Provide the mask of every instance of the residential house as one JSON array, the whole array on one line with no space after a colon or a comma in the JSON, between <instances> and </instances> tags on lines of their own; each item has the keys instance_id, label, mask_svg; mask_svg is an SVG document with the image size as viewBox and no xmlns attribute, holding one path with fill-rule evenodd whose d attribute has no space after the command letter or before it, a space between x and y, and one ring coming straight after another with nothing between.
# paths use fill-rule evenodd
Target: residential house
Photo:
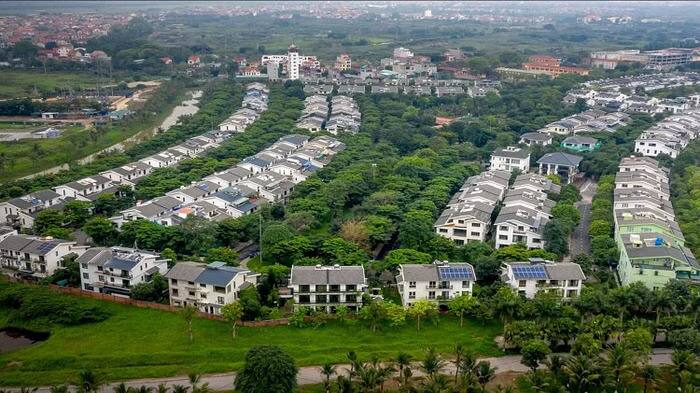
<instances>
[{"instance_id":1,"label":"residential house","mask_svg":"<svg viewBox=\"0 0 700 393\"><path fill-rule=\"evenodd\" d=\"M150 282L155 274L165 274L168 269L168 259L162 259L157 253L122 247L115 247L107 248L98 247L89 249L75 260L80 266L81 286L83 290L129 297L132 286Z\"/></svg>"},{"instance_id":2,"label":"residential house","mask_svg":"<svg viewBox=\"0 0 700 393\"><path fill-rule=\"evenodd\" d=\"M76 245L76 242L48 237L41 237L26 235L17 235L13 234L5 237L0 243L0 267L13 272L17 276L39 279L54 274L57 269L65 267L63 259L67 256L72 255L78 256L84 253L87 247Z\"/></svg>"},{"instance_id":3,"label":"residential house","mask_svg":"<svg viewBox=\"0 0 700 393\"><path fill-rule=\"evenodd\" d=\"M546 146L551 144L553 139L551 135L547 133L539 132L531 132L522 134L519 143L524 144L528 146L538 145L542 146Z\"/></svg>"},{"instance_id":4,"label":"residential house","mask_svg":"<svg viewBox=\"0 0 700 393\"><path fill-rule=\"evenodd\" d=\"M405 307L409 307L419 300L430 300L445 308L448 301L458 296L465 295L471 295L476 279L475 271L472 265L468 263L457 263L436 260L431 264L400 264L396 278L397 286L402 303Z\"/></svg>"},{"instance_id":5,"label":"residential house","mask_svg":"<svg viewBox=\"0 0 700 393\"><path fill-rule=\"evenodd\" d=\"M511 172L513 171L528 172L530 164L530 152L515 146L509 146L507 147L494 150L491 156L490 163L491 163L490 168L493 169Z\"/></svg>"},{"instance_id":6,"label":"residential house","mask_svg":"<svg viewBox=\"0 0 700 393\"><path fill-rule=\"evenodd\" d=\"M319 311L334 313L339 306L346 307L353 312L360 309L363 303L362 296L367 290L368 286L363 266L342 266L338 265L330 266L301 266L293 265L288 286L291 291L290 297L294 299L294 308L307 307Z\"/></svg>"},{"instance_id":7,"label":"residential house","mask_svg":"<svg viewBox=\"0 0 700 393\"><path fill-rule=\"evenodd\" d=\"M566 184L570 183L578 172L578 167L582 159L582 157L567 153L559 152L552 153L548 153L541 157L537 162L539 166L539 174L544 175L552 175L552 174L560 176Z\"/></svg>"},{"instance_id":8,"label":"residential house","mask_svg":"<svg viewBox=\"0 0 700 393\"><path fill-rule=\"evenodd\" d=\"M589 137L574 135L566 138L562 141L561 146L562 147L572 151L579 152L591 152L596 150L601 147L601 143L597 139Z\"/></svg>"},{"instance_id":9,"label":"residential house","mask_svg":"<svg viewBox=\"0 0 700 393\"><path fill-rule=\"evenodd\" d=\"M501 280L519 294L527 298L534 298L537 293L542 292L553 293L566 299L578 297L581 293L583 282L586 278L579 264L568 262L555 262L534 258L526 262L505 262L501 269Z\"/></svg>"},{"instance_id":10,"label":"residential house","mask_svg":"<svg viewBox=\"0 0 700 393\"><path fill-rule=\"evenodd\" d=\"M194 306L201 312L220 316L222 306L240 299L240 290L256 285L260 275L246 269L228 266L221 262L213 262L209 264L190 262L177 262L165 275L169 283L170 304L177 307Z\"/></svg>"}]
</instances>

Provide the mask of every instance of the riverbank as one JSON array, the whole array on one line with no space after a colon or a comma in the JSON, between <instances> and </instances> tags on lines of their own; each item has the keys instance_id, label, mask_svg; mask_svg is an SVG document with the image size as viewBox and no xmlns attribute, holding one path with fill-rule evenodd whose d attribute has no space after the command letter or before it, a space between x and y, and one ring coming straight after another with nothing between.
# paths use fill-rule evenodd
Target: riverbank
<instances>
[{"instance_id":1,"label":"riverbank","mask_svg":"<svg viewBox=\"0 0 700 393\"><path fill-rule=\"evenodd\" d=\"M0 175L4 181L16 179L30 179L37 176L57 173L69 168L70 163L86 164L91 162L101 154L108 152L123 151L127 148L150 138L165 127L170 128L184 115L196 113L201 91L196 91L189 94L184 101L178 103L179 100L167 105L153 116L140 119L130 119L100 128L89 126L79 129L75 127L60 137L54 139L26 140L18 142L0 144L0 156L5 160L0 162ZM184 91L177 95L184 96Z\"/></svg>"}]
</instances>

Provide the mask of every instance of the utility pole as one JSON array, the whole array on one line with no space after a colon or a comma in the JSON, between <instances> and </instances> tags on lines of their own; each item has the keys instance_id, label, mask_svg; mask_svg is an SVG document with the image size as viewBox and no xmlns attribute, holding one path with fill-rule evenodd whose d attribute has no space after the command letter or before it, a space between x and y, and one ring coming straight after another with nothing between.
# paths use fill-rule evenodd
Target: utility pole
<instances>
[{"instance_id":1,"label":"utility pole","mask_svg":"<svg viewBox=\"0 0 700 393\"><path fill-rule=\"evenodd\" d=\"M259 212L259 253L261 265L263 262L263 254L262 235L262 212Z\"/></svg>"}]
</instances>

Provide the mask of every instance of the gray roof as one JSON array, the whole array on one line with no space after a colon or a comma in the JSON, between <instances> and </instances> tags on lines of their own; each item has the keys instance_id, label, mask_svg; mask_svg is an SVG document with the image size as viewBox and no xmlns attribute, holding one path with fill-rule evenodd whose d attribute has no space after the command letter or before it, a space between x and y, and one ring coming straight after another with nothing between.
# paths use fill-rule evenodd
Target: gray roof
<instances>
[{"instance_id":1,"label":"gray roof","mask_svg":"<svg viewBox=\"0 0 700 393\"><path fill-rule=\"evenodd\" d=\"M111 251L107 248L94 247L88 249L80 256L76 260L77 263L82 264L93 264L102 265L111 258Z\"/></svg>"},{"instance_id":2,"label":"gray roof","mask_svg":"<svg viewBox=\"0 0 700 393\"><path fill-rule=\"evenodd\" d=\"M33 239L22 235L10 235L5 239L0 242L0 249L4 250L17 251L21 251L22 249L33 241Z\"/></svg>"},{"instance_id":3,"label":"gray roof","mask_svg":"<svg viewBox=\"0 0 700 393\"><path fill-rule=\"evenodd\" d=\"M159 205L166 209L171 209L176 207L180 205L182 202L175 198L168 196L161 196L163 197L159 197L152 200L152 203Z\"/></svg>"},{"instance_id":4,"label":"gray roof","mask_svg":"<svg viewBox=\"0 0 700 393\"><path fill-rule=\"evenodd\" d=\"M206 265L202 263L188 262L177 262L165 275L166 278L186 281L190 282L194 282L204 269Z\"/></svg>"},{"instance_id":5,"label":"gray roof","mask_svg":"<svg viewBox=\"0 0 700 393\"><path fill-rule=\"evenodd\" d=\"M280 138L279 141L284 141L297 145L302 145L307 142L310 138L309 136L298 134L291 134Z\"/></svg>"},{"instance_id":6,"label":"gray roof","mask_svg":"<svg viewBox=\"0 0 700 393\"><path fill-rule=\"evenodd\" d=\"M551 140L552 136L551 135L547 133L535 132L528 132L530 133L525 133L521 135L521 139L543 141Z\"/></svg>"},{"instance_id":7,"label":"gray roof","mask_svg":"<svg viewBox=\"0 0 700 393\"><path fill-rule=\"evenodd\" d=\"M540 158L537 162L539 164L549 164L569 166L577 167L580 163L583 157L567 153L559 152L555 152L546 154Z\"/></svg>"},{"instance_id":8,"label":"gray roof","mask_svg":"<svg viewBox=\"0 0 700 393\"><path fill-rule=\"evenodd\" d=\"M350 284L354 284L361 285L365 283L364 267L360 266L326 266L322 267L310 266L292 266L290 281L290 285L320 285L327 284L331 285Z\"/></svg>"},{"instance_id":9,"label":"gray roof","mask_svg":"<svg viewBox=\"0 0 700 393\"><path fill-rule=\"evenodd\" d=\"M110 260L105 263L104 267L122 270L129 271L138 265L138 260L127 259L114 256L111 256Z\"/></svg>"},{"instance_id":10,"label":"gray roof","mask_svg":"<svg viewBox=\"0 0 700 393\"><path fill-rule=\"evenodd\" d=\"M218 261L205 266L204 270L200 274L195 281L201 283L222 287L227 286L234 278L237 274L242 273L249 272L248 270L224 265Z\"/></svg>"}]
</instances>

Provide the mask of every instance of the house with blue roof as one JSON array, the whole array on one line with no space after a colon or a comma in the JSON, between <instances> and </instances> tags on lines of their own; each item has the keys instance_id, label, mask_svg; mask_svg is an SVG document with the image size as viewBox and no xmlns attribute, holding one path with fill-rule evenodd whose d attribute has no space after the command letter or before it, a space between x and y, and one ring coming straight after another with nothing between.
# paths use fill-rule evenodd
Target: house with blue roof
<instances>
[{"instance_id":1,"label":"house with blue roof","mask_svg":"<svg viewBox=\"0 0 700 393\"><path fill-rule=\"evenodd\" d=\"M169 287L170 304L177 307L192 306L198 307L198 311L220 316L222 306L240 299L240 291L248 287L257 285L257 281L260 275L243 268L229 266L221 262L213 262L209 264L190 262L178 262L164 275L168 279Z\"/></svg>"}]
</instances>

